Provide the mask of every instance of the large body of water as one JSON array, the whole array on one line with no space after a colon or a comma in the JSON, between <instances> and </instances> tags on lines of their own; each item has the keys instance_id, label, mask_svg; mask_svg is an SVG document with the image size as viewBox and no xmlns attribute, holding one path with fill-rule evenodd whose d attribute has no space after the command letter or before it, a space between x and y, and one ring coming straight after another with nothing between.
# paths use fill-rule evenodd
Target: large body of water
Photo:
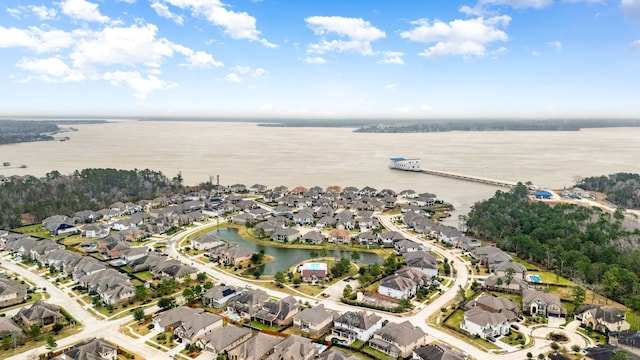
<instances>
[{"instance_id":1,"label":"large body of water","mask_svg":"<svg viewBox=\"0 0 640 360\"><path fill-rule=\"evenodd\" d=\"M211 234L216 236L225 241L237 243L243 247L250 249L255 252L263 250L265 254L274 257L274 260L266 264L260 268L265 275L273 275L279 271L286 272L293 266L311 258L310 254L312 250L269 247L251 242L241 237L238 233L236 229L227 228L223 228L212 231ZM384 259L373 253L360 252L360 263L371 264L375 263L382 264ZM351 260L351 252L347 251L333 250L328 250L328 256L338 258L346 258Z\"/></svg>"},{"instance_id":2,"label":"large body of water","mask_svg":"<svg viewBox=\"0 0 640 360\"><path fill-rule=\"evenodd\" d=\"M122 121L105 124L74 125L79 131L62 134L71 138L67 141L36 142L0 146L0 162L28 165L26 169L0 168L0 175L42 175L53 170L67 173L90 167L134 168L160 170L170 178L181 171L185 184L196 184L220 176L220 183L227 185L242 183L249 186L259 183L272 187L282 185L292 188L299 185L325 187L329 185L387 188L397 191L413 189L419 192L431 192L454 204L460 213L465 213L476 201L490 197L498 188L490 186L420 174L388 170L388 157L416 157L422 159L422 167L511 181L531 181L540 187L559 188L572 185L577 177L602 175L617 172L640 172L640 128L614 128L590 129L577 132L465 132L390 134L354 133L349 128L293 128L259 127L251 123L193 122L154 122Z\"/></svg>"}]
</instances>

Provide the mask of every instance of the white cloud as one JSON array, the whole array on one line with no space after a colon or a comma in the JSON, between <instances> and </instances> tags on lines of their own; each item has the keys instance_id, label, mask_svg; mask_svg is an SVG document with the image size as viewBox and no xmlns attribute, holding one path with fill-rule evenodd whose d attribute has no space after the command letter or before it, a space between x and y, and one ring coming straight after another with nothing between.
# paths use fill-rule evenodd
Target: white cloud
<instances>
[{"instance_id":1,"label":"white cloud","mask_svg":"<svg viewBox=\"0 0 640 360\"><path fill-rule=\"evenodd\" d=\"M24 81L39 80L45 82L75 82L84 80L85 78L84 74L77 70L71 68L59 58L54 57L43 59L22 59L16 66L20 68L29 71L35 75L27 77Z\"/></svg>"},{"instance_id":2,"label":"white cloud","mask_svg":"<svg viewBox=\"0 0 640 360\"><path fill-rule=\"evenodd\" d=\"M640 19L640 0L621 0L620 5L621 10L628 16L631 18L636 19Z\"/></svg>"},{"instance_id":3,"label":"white cloud","mask_svg":"<svg viewBox=\"0 0 640 360\"><path fill-rule=\"evenodd\" d=\"M385 85L385 90L390 92L394 92L397 88L398 85L395 83L391 83L393 84L389 84Z\"/></svg>"},{"instance_id":4,"label":"white cloud","mask_svg":"<svg viewBox=\"0 0 640 360\"><path fill-rule=\"evenodd\" d=\"M7 13L11 16L17 19L21 19L22 14L22 10L19 8L6 8Z\"/></svg>"},{"instance_id":5,"label":"white cloud","mask_svg":"<svg viewBox=\"0 0 640 360\"><path fill-rule=\"evenodd\" d=\"M334 40L328 41L324 38L318 43L309 45L307 51L311 53L323 54L329 52L357 52L363 55L372 55L371 42L386 36L385 32L376 28L366 21L361 18L349 18L337 16L313 16L305 19L309 28L318 36L335 35L341 38L347 38L347 40Z\"/></svg>"},{"instance_id":6,"label":"white cloud","mask_svg":"<svg viewBox=\"0 0 640 360\"><path fill-rule=\"evenodd\" d=\"M268 72L264 69L262 68L256 68L250 76L254 78L259 78L264 76Z\"/></svg>"},{"instance_id":7,"label":"white cloud","mask_svg":"<svg viewBox=\"0 0 640 360\"><path fill-rule=\"evenodd\" d=\"M108 72L103 75L102 79L109 81L112 85L117 86L128 85L134 92L134 96L139 99L145 99L150 92L158 90L170 89L176 86L176 84L170 84L160 79L153 75L147 75L146 78L137 71L131 71L127 72L123 71L117 71L113 72Z\"/></svg>"},{"instance_id":8,"label":"white cloud","mask_svg":"<svg viewBox=\"0 0 640 360\"><path fill-rule=\"evenodd\" d=\"M74 38L72 34L61 30L52 29L50 30L42 30L36 27L30 27L26 29L11 28L7 28L0 26L0 48L8 48L23 47L38 53L54 52L71 47L74 43Z\"/></svg>"},{"instance_id":9,"label":"white cloud","mask_svg":"<svg viewBox=\"0 0 640 360\"><path fill-rule=\"evenodd\" d=\"M204 68L223 67L224 65L223 63L214 59L212 55L202 51L198 51L191 54L187 56L189 62L186 66L193 68Z\"/></svg>"},{"instance_id":10,"label":"white cloud","mask_svg":"<svg viewBox=\"0 0 640 360\"><path fill-rule=\"evenodd\" d=\"M532 56L537 57L541 55L542 54L538 51L533 50L531 53Z\"/></svg>"},{"instance_id":11,"label":"white cloud","mask_svg":"<svg viewBox=\"0 0 640 360\"><path fill-rule=\"evenodd\" d=\"M247 66L243 66L237 65L233 67L233 70L241 74L246 74L250 72L251 72L251 67Z\"/></svg>"},{"instance_id":12,"label":"white cloud","mask_svg":"<svg viewBox=\"0 0 640 360\"><path fill-rule=\"evenodd\" d=\"M151 8L155 11L157 15L163 17L172 21L179 25L183 25L184 20L182 16L173 14L169 9L167 5L154 0L151 4Z\"/></svg>"},{"instance_id":13,"label":"white cloud","mask_svg":"<svg viewBox=\"0 0 640 360\"><path fill-rule=\"evenodd\" d=\"M225 80L230 81L228 82L238 83L238 84L243 82L242 78L236 74L234 73L230 73L225 76Z\"/></svg>"},{"instance_id":14,"label":"white cloud","mask_svg":"<svg viewBox=\"0 0 640 360\"><path fill-rule=\"evenodd\" d=\"M311 64L324 64L328 61L322 57L308 57L304 59L305 62Z\"/></svg>"},{"instance_id":15,"label":"white cloud","mask_svg":"<svg viewBox=\"0 0 640 360\"><path fill-rule=\"evenodd\" d=\"M418 106L418 109L422 112L426 112L431 110L431 107L428 105L425 104Z\"/></svg>"},{"instance_id":16,"label":"white cloud","mask_svg":"<svg viewBox=\"0 0 640 360\"><path fill-rule=\"evenodd\" d=\"M263 110L271 110L273 107L274 106L270 103L266 103L262 105L260 109Z\"/></svg>"},{"instance_id":17,"label":"white cloud","mask_svg":"<svg viewBox=\"0 0 640 360\"><path fill-rule=\"evenodd\" d=\"M403 60L402 61L402 56L404 56L404 53L400 52L387 51L383 52L383 57L384 58L377 63L386 64L390 64L403 65L405 64Z\"/></svg>"},{"instance_id":18,"label":"white cloud","mask_svg":"<svg viewBox=\"0 0 640 360\"><path fill-rule=\"evenodd\" d=\"M497 41L508 41L508 36L502 29L507 27L511 19L507 14L488 18L479 17L466 20L457 19L447 23L437 19L431 22L425 18L412 23L416 28L401 33L401 37L416 42L434 44L419 54L428 58L435 58L449 55L472 56L477 56L481 57L487 55L487 45Z\"/></svg>"},{"instance_id":19,"label":"white cloud","mask_svg":"<svg viewBox=\"0 0 640 360\"><path fill-rule=\"evenodd\" d=\"M164 58L172 56L176 45L163 38L156 38L157 26L150 24L142 26L133 25L129 27L107 27L99 32L87 32L82 35L70 56L76 68L86 68L97 64L110 65L117 64L132 65L141 64L152 67L159 67Z\"/></svg>"},{"instance_id":20,"label":"white cloud","mask_svg":"<svg viewBox=\"0 0 640 360\"><path fill-rule=\"evenodd\" d=\"M556 40L555 41L547 42L546 45L556 50L556 51L560 51L563 49L563 45L560 41Z\"/></svg>"},{"instance_id":21,"label":"white cloud","mask_svg":"<svg viewBox=\"0 0 640 360\"><path fill-rule=\"evenodd\" d=\"M106 23L110 21L110 18L101 14L98 8L98 4L91 3L85 0L64 0L58 4L62 11L62 13L74 19L92 22Z\"/></svg>"},{"instance_id":22,"label":"white cloud","mask_svg":"<svg viewBox=\"0 0 640 360\"><path fill-rule=\"evenodd\" d=\"M189 9L195 16L203 16L210 22L216 25L223 27L225 34L235 39L245 39L259 42L265 46L273 48L277 46L260 37L261 33L256 27L256 19L245 12L236 12L228 10L225 4L218 0L161 0L164 2L182 9Z\"/></svg>"},{"instance_id":23,"label":"white cloud","mask_svg":"<svg viewBox=\"0 0 640 360\"><path fill-rule=\"evenodd\" d=\"M631 50L640 50L640 38L639 40L633 41L629 46Z\"/></svg>"},{"instance_id":24,"label":"white cloud","mask_svg":"<svg viewBox=\"0 0 640 360\"><path fill-rule=\"evenodd\" d=\"M53 18L57 15L57 11L56 10L52 8L48 8L44 5L40 6L30 5L29 8L40 20L48 20Z\"/></svg>"}]
</instances>

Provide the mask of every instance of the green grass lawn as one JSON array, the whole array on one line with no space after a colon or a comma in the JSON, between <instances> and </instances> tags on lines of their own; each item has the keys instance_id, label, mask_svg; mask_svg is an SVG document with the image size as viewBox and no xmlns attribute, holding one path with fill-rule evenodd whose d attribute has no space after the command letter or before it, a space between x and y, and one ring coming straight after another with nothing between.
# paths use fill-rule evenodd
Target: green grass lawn
<instances>
[{"instance_id":1,"label":"green grass lawn","mask_svg":"<svg viewBox=\"0 0 640 360\"><path fill-rule=\"evenodd\" d=\"M366 346L361 350L365 353L379 360L395 360L396 358L387 355L369 346Z\"/></svg>"},{"instance_id":2,"label":"green grass lawn","mask_svg":"<svg viewBox=\"0 0 640 360\"><path fill-rule=\"evenodd\" d=\"M446 319L445 324L446 324L455 328L459 328L460 324L464 319L464 311L460 310L456 310L453 314Z\"/></svg>"},{"instance_id":3,"label":"green grass lawn","mask_svg":"<svg viewBox=\"0 0 640 360\"><path fill-rule=\"evenodd\" d=\"M567 279L559 276L552 272L548 271L533 271L528 273L530 275L539 275L541 278L543 283L563 285L570 286L575 285L574 283Z\"/></svg>"},{"instance_id":4,"label":"green grass lawn","mask_svg":"<svg viewBox=\"0 0 640 360\"><path fill-rule=\"evenodd\" d=\"M626 314L626 320L630 323L631 327L631 329L636 330L640 330L640 316L637 314L631 311L627 311Z\"/></svg>"},{"instance_id":5,"label":"green grass lawn","mask_svg":"<svg viewBox=\"0 0 640 360\"><path fill-rule=\"evenodd\" d=\"M266 330L275 332L279 332L282 328L281 327L273 326L266 325L252 320L251 325L254 327L262 330Z\"/></svg>"},{"instance_id":6,"label":"green grass lawn","mask_svg":"<svg viewBox=\"0 0 640 360\"><path fill-rule=\"evenodd\" d=\"M154 275L149 271L144 271L142 272L134 273L133 276L141 280L142 281L146 281L150 280L154 278Z\"/></svg>"}]
</instances>

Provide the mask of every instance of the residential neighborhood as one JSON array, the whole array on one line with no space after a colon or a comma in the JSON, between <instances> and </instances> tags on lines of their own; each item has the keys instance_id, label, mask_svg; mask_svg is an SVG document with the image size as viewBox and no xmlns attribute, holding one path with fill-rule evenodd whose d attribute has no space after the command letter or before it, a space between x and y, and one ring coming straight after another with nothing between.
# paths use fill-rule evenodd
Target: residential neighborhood
<instances>
[{"instance_id":1,"label":"residential neighborhood","mask_svg":"<svg viewBox=\"0 0 640 360\"><path fill-rule=\"evenodd\" d=\"M130 203L116 203L100 211L80 210L73 214L50 217L37 226L43 233L1 232L2 263L13 270L0 276L0 309L16 309L0 319L0 336L6 349L28 345L32 336L45 336L56 359L98 357L109 358L123 347L132 354L142 352L147 358L182 357L242 359L349 359L354 351L366 358L467 359L537 351L551 354L551 340L540 340L535 334L554 324L554 329L587 329L603 334L617 334L615 347L633 343L624 311L617 307L587 304L567 311L566 299L553 292L513 256L497 248L468 237L453 227L442 225L423 208L437 204L435 195L368 187L325 190L319 188L269 189L263 186L237 184L210 194L198 193ZM205 229L227 224L246 231L258 241L289 246L305 245L315 253L279 275L254 272L272 259ZM384 255L379 264L358 262L360 255L333 259L326 250L336 247ZM113 328L122 343L108 337L59 337L62 333L90 334L94 321L98 328ZM33 300L35 280L46 283L41 292L57 289L56 297L66 298L61 306L43 299ZM580 349L602 345L567 332L568 344L578 343ZM66 307L77 308L85 324ZM183 229L170 235L168 229Z\"/></svg>"}]
</instances>

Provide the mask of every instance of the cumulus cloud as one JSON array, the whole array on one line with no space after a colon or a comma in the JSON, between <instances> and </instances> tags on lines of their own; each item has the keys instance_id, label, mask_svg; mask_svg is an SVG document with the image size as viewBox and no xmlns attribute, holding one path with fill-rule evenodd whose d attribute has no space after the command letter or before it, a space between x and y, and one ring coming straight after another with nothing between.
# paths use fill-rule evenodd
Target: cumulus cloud
<instances>
[{"instance_id":1,"label":"cumulus cloud","mask_svg":"<svg viewBox=\"0 0 640 360\"><path fill-rule=\"evenodd\" d=\"M640 39L631 43L629 47L630 47L631 50L640 50Z\"/></svg>"},{"instance_id":2,"label":"cumulus cloud","mask_svg":"<svg viewBox=\"0 0 640 360\"><path fill-rule=\"evenodd\" d=\"M40 6L30 5L29 8L40 20L48 20L53 18L57 15L57 11L56 10L52 8L48 8L44 5Z\"/></svg>"},{"instance_id":3,"label":"cumulus cloud","mask_svg":"<svg viewBox=\"0 0 640 360\"><path fill-rule=\"evenodd\" d=\"M546 45L556 50L556 51L560 51L563 49L563 45L560 41L556 40L555 41L551 41L546 43Z\"/></svg>"},{"instance_id":4,"label":"cumulus cloud","mask_svg":"<svg viewBox=\"0 0 640 360\"><path fill-rule=\"evenodd\" d=\"M167 5L154 0L151 4L151 8L155 11L157 15L163 17L172 21L179 25L183 25L184 20L182 16L173 14L169 9Z\"/></svg>"},{"instance_id":5,"label":"cumulus cloud","mask_svg":"<svg viewBox=\"0 0 640 360\"><path fill-rule=\"evenodd\" d=\"M532 56L537 57L541 55L542 54L538 51L534 50L531 52Z\"/></svg>"},{"instance_id":6,"label":"cumulus cloud","mask_svg":"<svg viewBox=\"0 0 640 360\"><path fill-rule=\"evenodd\" d=\"M484 57L488 53L487 46L492 43L499 41L507 41L508 37L503 29L507 27L511 19L507 14L488 18L479 17L465 20L457 19L448 23L438 20L421 19L412 23L415 27L411 30L402 32L401 37L416 42L434 44L419 54L428 58L436 58L451 55Z\"/></svg>"},{"instance_id":7,"label":"cumulus cloud","mask_svg":"<svg viewBox=\"0 0 640 360\"><path fill-rule=\"evenodd\" d=\"M404 57L404 53L400 52L389 51L385 51L384 53L383 51L383 59L378 62L378 63L385 64L390 64L403 65L405 64L402 58L403 55Z\"/></svg>"},{"instance_id":8,"label":"cumulus cloud","mask_svg":"<svg viewBox=\"0 0 640 360\"><path fill-rule=\"evenodd\" d=\"M396 90L398 85L396 83L393 83L385 85L385 88L384 88L386 91L393 92Z\"/></svg>"},{"instance_id":9,"label":"cumulus cloud","mask_svg":"<svg viewBox=\"0 0 640 360\"><path fill-rule=\"evenodd\" d=\"M228 82L238 83L238 84L243 82L242 78L235 73L230 73L225 76L225 80L230 81Z\"/></svg>"},{"instance_id":10,"label":"cumulus cloud","mask_svg":"<svg viewBox=\"0 0 640 360\"><path fill-rule=\"evenodd\" d=\"M276 47L276 46L260 36L261 32L256 27L256 18L245 12L236 12L227 9L227 5L218 0L162 0L162 4L169 4L173 6L191 11L194 16L202 16L212 23L223 28L225 33L232 38L237 39L244 39L258 42L267 47Z\"/></svg>"},{"instance_id":11,"label":"cumulus cloud","mask_svg":"<svg viewBox=\"0 0 640 360\"><path fill-rule=\"evenodd\" d=\"M33 74L22 80L27 82L35 80L39 80L45 82L75 82L84 80L85 78L84 74L77 70L71 68L59 58L55 57L49 57L51 58L39 59L22 59L16 66L24 70L31 72Z\"/></svg>"},{"instance_id":12,"label":"cumulus cloud","mask_svg":"<svg viewBox=\"0 0 640 360\"><path fill-rule=\"evenodd\" d=\"M59 51L71 47L74 43L74 37L72 33L54 29L43 30L36 27L30 27L26 29L10 28L6 28L0 25L0 48L12 48L21 47L26 48L37 53L43 53Z\"/></svg>"},{"instance_id":13,"label":"cumulus cloud","mask_svg":"<svg viewBox=\"0 0 640 360\"><path fill-rule=\"evenodd\" d=\"M58 4L61 9L62 13L73 19L91 22L105 23L110 21L110 18L101 14L98 8L98 4L91 3L85 0L64 0Z\"/></svg>"},{"instance_id":14,"label":"cumulus cloud","mask_svg":"<svg viewBox=\"0 0 640 360\"><path fill-rule=\"evenodd\" d=\"M188 63L184 65L191 68L204 68L223 67L224 65L223 63L214 59L212 55L202 51L198 51L192 53L188 55Z\"/></svg>"},{"instance_id":15,"label":"cumulus cloud","mask_svg":"<svg viewBox=\"0 0 640 360\"><path fill-rule=\"evenodd\" d=\"M380 30L361 18L349 18L337 16L313 16L305 19L307 25L316 35L321 36L336 35L339 39L329 40L323 39L318 43L308 45L307 51L311 53L322 54L329 52L356 52L365 55L372 55L371 42L386 36L385 32Z\"/></svg>"},{"instance_id":16,"label":"cumulus cloud","mask_svg":"<svg viewBox=\"0 0 640 360\"><path fill-rule=\"evenodd\" d=\"M148 75L145 77L137 71L117 71L113 72L108 72L104 74L102 78L108 81L115 86L120 86L125 85L131 88L134 92L134 96L139 99L146 99L149 92L160 90L169 89L175 87L177 84L171 84L164 81L153 75Z\"/></svg>"},{"instance_id":17,"label":"cumulus cloud","mask_svg":"<svg viewBox=\"0 0 640 360\"><path fill-rule=\"evenodd\" d=\"M620 5L621 10L629 17L633 19L640 19L640 0L621 0Z\"/></svg>"},{"instance_id":18,"label":"cumulus cloud","mask_svg":"<svg viewBox=\"0 0 640 360\"><path fill-rule=\"evenodd\" d=\"M74 63L74 67L85 68L98 64L107 65L119 64L132 65L140 64L152 67L159 67L164 58L172 56L175 48L174 44L163 38L156 38L157 27L151 23L141 26L133 25L129 27L107 27L98 32L87 31L83 33L70 56Z\"/></svg>"},{"instance_id":19,"label":"cumulus cloud","mask_svg":"<svg viewBox=\"0 0 640 360\"><path fill-rule=\"evenodd\" d=\"M304 59L305 62L311 64L324 64L328 61L322 57L308 57Z\"/></svg>"}]
</instances>

